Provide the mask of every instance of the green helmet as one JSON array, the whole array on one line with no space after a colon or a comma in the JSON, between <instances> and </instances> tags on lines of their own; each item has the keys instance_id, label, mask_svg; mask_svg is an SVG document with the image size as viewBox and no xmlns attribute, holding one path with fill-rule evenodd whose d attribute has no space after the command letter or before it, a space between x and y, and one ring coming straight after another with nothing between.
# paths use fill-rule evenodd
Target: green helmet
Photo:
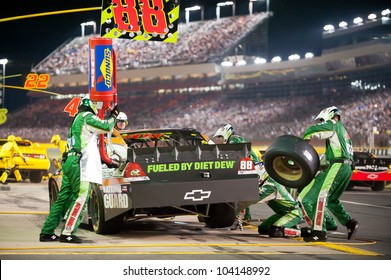
<instances>
[{"instance_id":1,"label":"green helmet","mask_svg":"<svg viewBox=\"0 0 391 280\"><path fill-rule=\"evenodd\" d=\"M333 106L327 108L322 110L315 119L315 120L326 121L330 120L336 116L338 116L340 120L341 118L341 114L337 107Z\"/></svg>"},{"instance_id":2,"label":"green helmet","mask_svg":"<svg viewBox=\"0 0 391 280\"><path fill-rule=\"evenodd\" d=\"M97 109L94 103L88 97L84 97L81 101L78 109L80 110L78 111L84 111L89 110L93 112L95 114L97 114Z\"/></svg>"}]
</instances>

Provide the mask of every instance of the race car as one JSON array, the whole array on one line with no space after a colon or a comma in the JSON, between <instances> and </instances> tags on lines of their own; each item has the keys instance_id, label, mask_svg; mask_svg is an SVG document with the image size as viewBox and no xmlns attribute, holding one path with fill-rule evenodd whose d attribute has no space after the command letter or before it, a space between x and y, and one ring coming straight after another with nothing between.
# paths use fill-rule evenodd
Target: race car
<instances>
[{"instance_id":1,"label":"race car","mask_svg":"<svg viewBox=\"0 0 391 280\"><path fill-rule=\"evenodd\" d=\"M47 154L46 148L42 146L38 143L34 143L29 140L16 137L16 142L22 153L28 159L25 163L22 158L16 157L15 159L18 166L23 179L29 178L32 183L39 183L42 181L42 177L47 174L50 167L50 161ZM0 139L0 147L6 143L8 139ZM3 164L0 160L0 171L1 173L5 170ZM11 173L9 177L13 178L13 173Z\"/></svg>"},{"instance_id":2,"label":"race car","mask_svg":"<svg viewBox=\"0 0 391 280\"><path fill-rule=\"evenodd\" d=\"M374 191L380 191L384 190L386 184L391 181L391 158L382 157L378 157L369 152L359 151L355 151L354 154L355 168L354 168L351 180L346 190L350 190L357 186L365 186L370 187Z\"/></svg>"},{"instance_id":3,"label":"race car","mask_svg":"<svg viewBox=\"0 0 391 280\"><path fill-rule=\"evenodd\" d=\"M251 143L229 144L209 144L206 138L197 130L187 129L159 129L129 130L121 131L119 136L111 138L106 136L107 154L112 158L116 158L120 163L119 168L111 168L103 163L103 186L92 184L88 208L82 222L91 224L94 231L99 234L106 234L115 233L121 230L124 221L153 217L163 218L184 215L197 215L199 221L212 228L230 227L235 223L237 214L248 206L258 201L258 178L252 160L250 159ZM55 202L61 183L61 173L49 178L48 187L51 206Z\"/></svg>"}]
</instances>

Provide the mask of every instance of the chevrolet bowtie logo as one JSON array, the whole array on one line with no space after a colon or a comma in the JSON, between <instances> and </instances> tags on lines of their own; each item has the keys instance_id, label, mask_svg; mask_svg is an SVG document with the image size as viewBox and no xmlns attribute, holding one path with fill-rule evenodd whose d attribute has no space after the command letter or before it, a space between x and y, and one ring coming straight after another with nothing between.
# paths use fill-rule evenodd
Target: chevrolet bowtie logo
<instances>
[{"instance_id":1,"label":"chevrolet bowtie logo","mask_svg":"<svg viewBox=\"0 0 391 280\"><path fill-rule=\"evenodd\" d=\"M199 190L192 190L191 192L187 192L184 197L185 200L200 201L201 201L210 197L211 193L211 191L204 191L201 189L197 189Z\"/></svg>"}]
</instances>

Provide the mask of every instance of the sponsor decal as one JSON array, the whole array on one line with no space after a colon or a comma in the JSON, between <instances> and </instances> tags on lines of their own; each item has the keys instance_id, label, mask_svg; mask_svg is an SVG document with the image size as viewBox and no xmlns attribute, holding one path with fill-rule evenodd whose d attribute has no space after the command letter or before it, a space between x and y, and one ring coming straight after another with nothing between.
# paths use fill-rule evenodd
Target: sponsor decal
<instances>
[{"instance_id":1,"label":"sponsor decal","mask_svg":"<svg viewBox=\"0 0 391 280\"><path fill-rule=\"evenodd\" d=\"M66 226L66 230L72 230L73 227L77 219L82 207L81 203L77 202L76 203L70 216L68 222Z\"/></svg>"},{"instance_id":2,"label":"sponsor decal","mask_svg":"<svg viewBox=\"0 0 391 280\"><path fill-rule=\"evenodd\" d=\"M119 193L112 193L110 194L104 194L103 197L104 203L104 207L109 209L118 208L128 208L129 203L127 194Z\"/></svg>"},{"instance_id":3,"label":"sponsor decal","mask_svg":"<svg viewBox=\"0 0 391 280\"><path fill-rule=\"evenodd\" d=\"M321 227L322 227L323 222L323 218L325 199L323 196L322 198L320 198L318 203L316 212L315 221L315 225Z\"/></svg>"},{"instance_id":4,"label":"sponsor decal","mask_svg":"<svg viewBox=\"0 0 391 280\"><path fill-rule=\"evenodd\" d=\"M146 181L151 179L145 174L145 173L139 164L135 162L130 162L126 165L123 177L123 181L126 182Z\"/></svg>"},{"instance_id":5,"label":"sponsor decal","mask_svg":"<svg viewBox=\"0 0 391 280\"><path fill-rule=\"evenodd\" d=\"M160 173L178 171L202 170L230 169L234 168L235 164L235 160L228 160L226 161L216 161L194 162L173 163L159 164L149 164L147 167L147 173Z\"/></svg>"},{"instance_id":6,"label":"sponsor decal","mask_svg":"<svg viewBox=\"0 0 391 280\"><path fill-rule=\"evenodd\" d=\"M198 201L202 201L209 198L211 194L211 191L205 191L201 189L196 189L198 190L193 190L190 192L186 192L184 198L186 200Z\"/></svg>"}]
</instances>

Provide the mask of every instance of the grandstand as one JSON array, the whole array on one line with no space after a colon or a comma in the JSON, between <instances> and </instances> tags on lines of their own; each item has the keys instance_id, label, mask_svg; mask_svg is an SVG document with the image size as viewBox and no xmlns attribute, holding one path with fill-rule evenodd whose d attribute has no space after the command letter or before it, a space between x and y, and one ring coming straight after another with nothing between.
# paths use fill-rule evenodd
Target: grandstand
<instances>
[{"instance_id":1,"label":"grandstand","mask_svg":"<svg viewBox=\"0 0 391 280\"><path fill-rule=\"evenodd\" d=\"M253 45L255 37L266 33L268 18L267 13L255 13L251 15L244 15L180 24L178 44L164 44L157 42L115 40L113 46L117 53L117 68L118 95L121 108L127 113L130 120L128 128L159 127L193 127L211 136L220 124L230 121L239 133L257 144L267 144L274 138L283 134L302 135L306 127L312 123L311 118L326 106L336 105L342 109L345 123L356 145L364 147L390 147L391 85L391 37L389 19L382 29L383 36L343 45L332 45L319 56L308 59L257 64L257 58L267 57L267 38L259 38L259 54L246 47L238 54L238 46ZM70 118L62 111L73 95L88 92L87 70L88 54L88 37L79 37L65 43L31 70L51 74L51 91L63 94L62 99L34 93L30 95L34 105L10 114L9 119L0 129L3 135L11 132L24 137L47 142L55 132L65 137ZM234 67L225 67L220 64L224 61L231 61ZM238 65L239 61L245 61L245 65ZM337 34L334 38L346 38Z\"/></svg>"}]
</instances>

